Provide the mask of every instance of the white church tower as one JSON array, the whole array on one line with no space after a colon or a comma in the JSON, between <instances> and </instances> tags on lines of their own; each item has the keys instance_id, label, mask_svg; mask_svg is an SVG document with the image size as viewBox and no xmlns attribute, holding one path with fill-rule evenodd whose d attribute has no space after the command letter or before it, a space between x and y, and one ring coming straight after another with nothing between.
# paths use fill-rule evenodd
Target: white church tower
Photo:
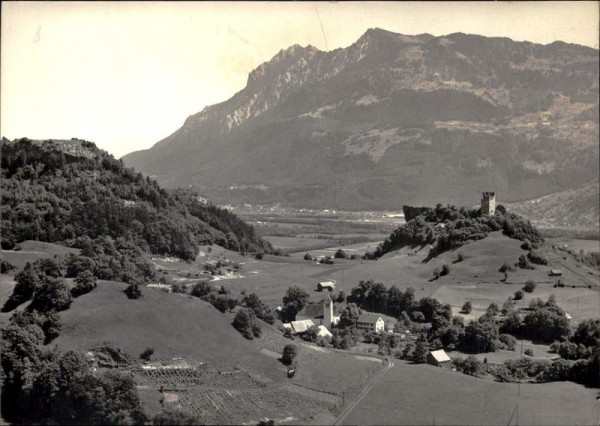
<instances>
[{"instance_id":1,"label":"white church tower","mask_svg":"<svg viewBox=\"0 0 600 426\"><path fill-rule=\"evenodd\" d=\"M329 330L331 330L334 320L333 309L333 302L329 294L326 294L323 305L323 325Z\"/></svg>"}]
</instances>

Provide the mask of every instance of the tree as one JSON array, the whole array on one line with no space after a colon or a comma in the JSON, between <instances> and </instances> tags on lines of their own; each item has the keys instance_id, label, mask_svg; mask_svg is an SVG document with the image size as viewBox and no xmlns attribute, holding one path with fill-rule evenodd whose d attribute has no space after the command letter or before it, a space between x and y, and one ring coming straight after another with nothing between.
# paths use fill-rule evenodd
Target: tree
<instances>
[{"instance_id":1,"label":"tree","mask_svg":"<svg viewBox=\"0 0 600 426\"><path fill-rule=\"evenodd\" d=\"M74 280L76 284L71 290L71 295L75 298L88 293L92 291L97 285L95 276L88 269L83 271L79 272L77 276Z\"/></svg>"},{"instance_id":2,"label":"tree","mask_svg":"<svg viewBox=\"0 0 600 426\"><path fill-rule=\"evenodd\" d=\"M34 294L33 299L29 307L29 309L38 311L42 313L54 311L56 312L68 309L72 301L72 296L63 278L55 278L51 276L46 276L39 287Z\"/></svg>"},{"instance_id":3,"label":"tree","mask_svg":"<svg viewBox=\"0 0 600 426\"><path fill-rule=\"evenodd\" d=\"M340 329L351 328L355 327L358 319L361 313L361 311L355 303L349 303L340 314L340 320L338 326Z\"/></svg>"},{"instance_id":4,"label":"tree","mask_svg":"<svg viewBox=\"0 0 600 426\"><path fill-rule=\"evenodd\" d=\"M193 288L192 287L191 295L201 298L208 295L209 294L213 291L213 288L208 281L202 281L202 282L195 284Z\"/></svg>"},{"instance_id":5,"label":"tree","mask_svg":"<svg viewBox=\"0 0 600 426\"><path fill-rule=\"evenodd\" d=\"M305 259L303 260L311 261L313 260L312 255L311 257L310 253L306 253L303 258Z\"/></svg>"},{"instance_id":6,"label":"tree","mask_svg":"<svg viewBox=\"0 0 600 426\"><path fill-rule=\"evenodd\" d=\"M514 300L521 300L523 298L524 294L525 293L521 290L517 290L514 294Z\"/></svg>"},{"instance_id":7,"label":"tree","mask_svg":"<svg viewBox=\"0 0 600 426\"><path fill-rule=\"evenodd\" d=\"M557 306L548 306L535 309L524 317L523 322L523 333L531 339L549 343L556 341L564 341L569 335L570 331L569 322L563 310Z\"/></svg>"},{"instance_id":8,"label":"tree","mask_svg":"<svg viewBox=\"0 0 600 426\"><path fill-rule=\"evenodd\" d=\"M344 291L342 290L340 290L337 295L334 301L337 303L342 303L346 300L346 296Z\"/></svg>"},{"instance_id":9,"label":"tree","mask_svg":"<svg viewBox=\"0 0 600 426\"><path fill-rule=\"evenodd\" d=\"M487 317L483 316L479 321L471 321L466 328L461 342L461 346L464 351L472 353L493 352L497 349L498 330L495 323Z\"/></svg>"},{"instance_id":10,"label":"tree","mask_svg":"<svg viewBox=\"0 0 600 426\"><path fill-rule=\"evenodd\" d=\"M250 340L254 338L255 332L254 328L256 324L256 318L255 314L253 310L248 308L243 308L238 311L233 321L233 326L246 338Z\"/></svg>"},{"instance_id":11,"label":"tree","mask_svg":"<svg viewBox=\"0 0 600 426\"><path fill-rule=\"evenodd\" d=\"M286 365L292 365L297 355L297 348L295 345L291 344L287 344L284 348L282 354L282 362Z\"/></svg>"},{"instance_id":12,"label":"tree","mask_svg":"<svg viewBox=\"0 0 600 426\"><path fill-rule=\"evenodd\" d=\"M466 301L463 305L461 311L462 313L469 314L472 310L472 305L470 301Z\"/></svg>"},{"instance_id":13,"label":"tree","mask_svg":"<svg viewBox=\"0 0 600 426\"><path fill-rule=\"evenodd\" d=\"M535 290L536 286L535 282L532 280L528 280L525 284L523 288L524 291L530 293L531 293Z\"/></svg>"},{"instance_id":14,"label":"tree","mask_svg":"<svg viewBox=\"0 0 600 426\"><path fill-rule=\"evenodd\" d=\"M486 311L486 315L493 316L494 316L498 315L499 311L498 305L495 303L491 303L488 307Z\"/></svg>"},{"instance_id":15,"label":"tree","mask_svg":"<svg viewBox=\"0 0 600 426\"><path fill-rule=\"evenodd\" d=\"M315 326L314 325L310 327L301 335L302 339L310 342L314 342L316 341L318 337L319 329Z\"/></svg>"},{"instance_id":16,"label":"tree","mask_svg":"<svg viewBox=\"0 0 600 426\"><path fill-rule=\"evenodd\" d=\"M334 256L335 258L344 259L348 256L346 254L343 249L338 249L335 254Z\"/></svg>"},{"instance_id":17,"label":"tree","mask_svg":"<svg viewBox=\"0 0 600 426\"><path fill-rule=\"evenodd\" d=\"M286 322L295 321L297 313L301 311L307 303L309 296L304 290L297 286L290 286L286 292L286 293L282 299L283 304L282 315L282 321Z\"/></svg>"},{"instance_id":18,"label":"tree","mask_svg":"<svg viewBox=\"0 0 600 426\"><path fill-rule=\"evenodd\" d=\"M31 263L27 262L23 270L15 275L16 284L10 297L6 301L2 309L3 312L9 312L26 301L31 299L36 289L41 285L41 281L37 273L34 269Z\"/></svg>"},{"instance_id":19,"label":"tree","mask_svg":"<svg viewBox=\"0 0 600 426\"><path fill-rule=\"evenodd\" d=\"M140 287L139 284L135 283L131 283L124 291L124 292L130 300L131 299L138 299L142 297L143 295Z\"/></svg>"},{"instance_id":20,"label":"tree","mask_svg":"<svg viewBox=\"0 0 600 426\"><path fill-rule=\"evenodd\" d=\"M505 347L508 350L514 351L515 349L516 342L516 338L509 334L500 334L498 339Z\"/></svg>"},{"instance_id":21,"label":"tree","mask_svg":"<svg viewBox=\"0 0 600 426\"><path fill-rule=\"evenodd\" d=\"M425 363L427 360L427 355L429 351L429 348L426 336L424 333L421 333L416 341L414 350L412 354L412 358L413 362L418 363Z\"/></svg>"},{"instance_id":22,"label":"tree","mask_svg":"<svg viewBox=\"0 0 600 426\"><path fill-rule=\"evenodd\" d=\"M441 276L445 276L446 275L450 272L450 269L449 265L445 264L444 264L440 273Z\"/></svg>"},{"instance_id":23,"label":"tree","mask_svg":"<svg viewBox=\"0 0 600 426\"><path fill-rule=\"evenodd\" d=\"M147 347L140 355L140 359L147 361L150 361L151 357L154 353L155 352L154 348L150 347Z\"/></svg>"},{"instance_id":24,"label":"tree","mask_svg":"<svg viewBox=\"0 0 600 426\"><path fill-rule=\"evenodd\" d=\"M456 363L458 368L465 374L477 377L481 374L483 367L480 361L473 355L469 355L466 359L462 360L458 360Z\"/></svg>"}]
</instances>

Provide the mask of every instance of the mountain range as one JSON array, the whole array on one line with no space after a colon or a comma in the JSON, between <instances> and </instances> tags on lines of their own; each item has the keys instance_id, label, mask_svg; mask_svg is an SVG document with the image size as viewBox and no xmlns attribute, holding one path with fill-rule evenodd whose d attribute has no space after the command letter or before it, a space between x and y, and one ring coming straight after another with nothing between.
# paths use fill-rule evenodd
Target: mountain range
<instances>
[{"instance_id":1,"label":"mountain range","mask_svg":"<svg viewBox=\"0 0 600 426\"><path fill-rule=\"evenodd\" d=\"M497 191L499 202L512 203L587 186L599 180L598 50L559 41L545 45L458 33L437 37L427 34L409 36L371 28L351 46L330 51L293 45L250 72L246 87L227 101L210 106L186 119L182 127L147 150L134 152L122 157L125 163L151 176L167 187L191 187L219 204L280 204L298 207L349 209L399 209L404 205L432 205L436 203L477 204L481 191Z\"/></svg>"}]
</instances>

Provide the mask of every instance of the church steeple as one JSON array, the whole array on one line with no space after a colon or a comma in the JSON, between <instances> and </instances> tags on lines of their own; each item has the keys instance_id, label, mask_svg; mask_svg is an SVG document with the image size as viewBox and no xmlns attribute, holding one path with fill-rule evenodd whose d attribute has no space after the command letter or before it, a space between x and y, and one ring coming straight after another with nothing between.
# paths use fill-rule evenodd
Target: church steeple
<instances>
[{"instance_id":1,"label":"church steeple","mask_svg":"<svg viewBox=\"0 0 600 426\"><path fill-rule=\"evenodd\" d=\"M329 330L331 330L331 328L333 320L333 302L329 294L326 294L326 295L323 301L323 325Z\"/></svg>"}]
</instances>

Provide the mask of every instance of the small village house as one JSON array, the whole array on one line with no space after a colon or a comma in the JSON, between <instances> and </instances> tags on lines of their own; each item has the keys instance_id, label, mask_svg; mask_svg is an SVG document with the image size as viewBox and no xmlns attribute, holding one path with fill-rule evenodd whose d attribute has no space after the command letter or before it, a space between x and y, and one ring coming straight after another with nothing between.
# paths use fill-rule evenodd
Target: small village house
<instances>
[{"instance_id":1,"label":"small village house","mask_svg":"<svg viewBox=\"0 0 600 426\"><path fill-rule=\"evenodd\" d=\"M356 325L358 329L373 333L382 333L385 328L385 322L381 317L374 314L361 314L358 319Z\"/></svg>"},{"instance_id":2,"label":"small village house","mask_svg":"<svg viewBox=\"0 0 600 426\"><path fill-rule=\"evenodd\" d=\"M452 366L452 360L442 348L441 350L431 351L427 354L427 363L435 366L444 367L448 367L448 368Z\"/></svg>"},{"instance_id":3,"label":"small village house","mask_svg":"<svg viewBox=\"0 0 600 426\"><path fill-rule=\"evenodd\" d=\"M330 292L334 290L336 285L336 281L334 280L330 280L328 281L323 281L318 283L317 286L317 290L320 291L326 290L330 291Z\"/></svg>"}]
</instances>

